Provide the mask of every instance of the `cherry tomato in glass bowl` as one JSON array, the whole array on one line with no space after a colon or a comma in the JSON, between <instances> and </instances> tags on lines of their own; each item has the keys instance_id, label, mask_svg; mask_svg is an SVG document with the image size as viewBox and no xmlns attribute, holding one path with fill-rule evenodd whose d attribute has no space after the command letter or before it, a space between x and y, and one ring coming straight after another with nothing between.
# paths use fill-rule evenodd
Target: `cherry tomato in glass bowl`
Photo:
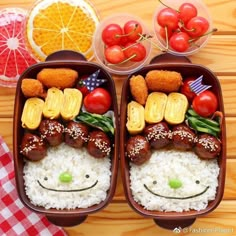
<instances>
[{"instance_id":1,"label":"cherry tomato in glass bowl","mask_svg":"<svg viewBox=\"0 0 236 236\"><path fill-rule=\"evenodd\" d=\"M195 96L192 103L192 106L196 113L204 117L208 117L214 114L214 113L217 109L218 105L218 102L216 97L214 93L210 91L207 90Z\"/></svg>"},{"instance_id":2,"label":"cherry tomato in glass bowl","mask_svg":"<svg viewBox=\"0 0 236 236\"><path fill-rule=\"evenodd\" d=\"M102 114L106 113L109 109L111 105L112 101L111 96L107 90L102 88L96 88L84 98L84 106L87 111L91 113Z\"/></svg>"},{"instance_id":3,"label":"cherry tomato in glass bowl","mask_svg":"<svg viewBox=\"0 0 236 236\"><path fill-rule=\"evenodd\" d=\"M185 79L182 86L181 85L180 92L186 96L189 102L191 102L196 95L192 90L191 91L190 85L194 80L195 82L195 78L194 77L190 77L186 79Z\"/></svg>"}]
</instances>

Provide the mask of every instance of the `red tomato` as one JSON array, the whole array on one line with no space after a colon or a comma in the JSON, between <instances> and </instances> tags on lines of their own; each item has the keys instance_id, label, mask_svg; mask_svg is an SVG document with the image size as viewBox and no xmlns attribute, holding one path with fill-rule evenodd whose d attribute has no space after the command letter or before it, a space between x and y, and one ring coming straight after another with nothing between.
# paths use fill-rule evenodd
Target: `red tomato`
<instances>
[{"instance_id":1,"label":"red tomato","mask_svg":"<svg viewBox=\"0 0 236 236\"><path fill-rule=\"evenodd\" d=\"M190 78L185 79L182 86L181 85L180 92L186 96L189 102L191 102L196 95L192 90L191 91L190 84L191 82L195 81L195 78L193 77L188 77Z\"/></svg>"},{"instance_id":2,"label":"red tomato","mask_svg":"<svg viewBox=\"0 0 236 236\"><path fill-rule=\"evenodd\" d=\"M103 114L108 111L111 105L111 100L112 102L111 96L108 91L102 88L96 88L84 98L84 106L87 111L91 113Z\"/></svg>"},{"instance_id":3,"label":"red tomato","mask_svg":"<svg viewBox=\"0 0 236 236\"><path fill-rule=\"evenodd\" d=\"M217 99L214 93L210 91L207 90L195 96L192 103L192 106L196 113L197 113L201 116L206 117L213 115L213 114L216 110L218 105Z\"/></svg>"}]
</instances>

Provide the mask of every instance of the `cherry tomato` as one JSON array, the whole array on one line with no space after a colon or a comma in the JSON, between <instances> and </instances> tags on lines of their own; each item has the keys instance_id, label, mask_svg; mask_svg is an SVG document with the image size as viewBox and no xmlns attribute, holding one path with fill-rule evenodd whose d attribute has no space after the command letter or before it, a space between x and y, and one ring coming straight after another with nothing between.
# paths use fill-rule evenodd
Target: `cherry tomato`
<instances>
[{"instance_id":1,"label":"cherry tomato","mask_svg":"<svg viewBox=\"0 0 236 236\"><path fill-rule=\"evenodd\" d=\"M207 31L209 27L209 23L205 18L200 16L197 16L189 20L186 26L186 28L190 37L198 37L203 35Z\"/></svg>"},{"instance_id":2,"label":"cherry tomato","mask_svg":"<svg viewBox=\"0 0 236 236\"><path fill-rule=\"evenodd\" d=\"M171 36L172 36L173 32L172 30L166 27L165 28L161 27L160 26L159 32L160 36L165 40L166 40L166 29L167 31L167 36L169 40Z\"/></svg>"},{"instance_id":3,"label":"cherry tomato","mask_svg":"<svg viewBox=\"0 0 236 236\"><path fill-rule=\"evenodd\" d=\"M160 26L169 28L170 29L174 29L178 28L179 19L179 15L178 15L177 11L174 10L170 8L164 8L158 13L157 17L157 21Z\"/></svg>"},{"instance_id":4,"label":"cherry tomato","mask_svg":"<svg viewBox=\"0 0 236 236\"><path fill-rule=\"evenodd\" d=\"M142 34L142 28L141 24L137 21L135 20L131 20L127 22L126 22L124 26L124 33L129 41L132 42L134 42L139 39L141 34Z\"/></svg>"},{"instance_id":5,"label":"cherry tomato","mask_svg":"<svg viewBox=\"0 0 236 236\"><path fill-rule=\"evenodd\" d=\"M111 96L108 91L102 88L96 88L84 98L84 106L87 111L91 113L102 114L106 113L109 109L111 105L111 100L112 102Z\"/></svg>"},{"instance_id":6,"label":"cherry tomato","mask_svg":"<svg viewBox=\"0 0 236 236\"><path fill-rule=\"evenodd\" d=\"M121 47L122 46L116 45L112 45L114 46L107 47L104 52L105 57L108 62L113 64L117 64L120 63L125 60L125 55Z\"/></svg>"},{"instance_id":7,"label":"cherry tomato","mask_svg":"<svg viewBox=\"0 0 236 236\"><path fill-rule=\"evenodd\" d=\"M179 33L174 33L170 38L169 43L173 50L174 48L174 50L179 52L183 52L187 50L188 50L189 46L189 40L190 38L188 34L184 32L177 32Z\"/></svg>"},{"instance_id":8,"label":"cherry tomato","mask_svg":"<svg viewBox=\"0 0 236 236\"><path fill-rule=\"evenodd\" d=\"M109 24L103 29L102 34L102 39L105 44L109 46L116 45L120 43L121 38L122 32L123 34L122 29L118 24Z\"/></svg>"},{"instance_id":9,"label":"cherry tomato","mask_svg":"<svg viewBox=\"0 0 236 236\"><path fill-rule=\"evenodd\" d=\"M130 58L130 61L138 62L143 60L146 56L146 50L144 46L140 43L128 43L126 46L127 49L124 50L124 54L126 58Z\"/></svg>"},{"instance_id":10,"label":"cherry tomato","mask_svg":"<svg viewBox=\"0 0 236 236\"><path fill-rule=\"evenodd\" d=\"M190 19L196 16L197 16L197 9L193 4L189 3L183 3L179 8L179 18L184 22L182 23L187 23Z\"/></svg>"},{"instance_id":11,"label":"cherry tomato","mask_svg":"<svg viewBox=\"0 0 236 236\"><path fill-rule=\"evenodd\" d=\"M213 115L216 110L218 106L217 98L213 92L207 90L195 96L192 103L192 106L196 113L197 113L201 116L206 117Z\"/></svg>"},{"instance_id":12,"label":"cherry tomato","mask_svg":"<svg viewBox=\"0 0 236 236\"><path fill-rule=\"evenodd\" d=\"M88 75L83 75L77 83L76 86L77 89L80 90L80 91L83 95L84 98L89 92L90 94L90 92L86 86L85 84L84 86L83 80L86 80L88 77Z\"/></svg>"},{"instance_id":13,"label":"cherry tomato","mask_svg":"<svg viewBox=\"0 0 236 236\"><path fill-rule=\"evenodd\" d=\"M195 81L196 78L192 77L188 77L190 78L185 79L182 86L181 85L180 92L186 96L189 102L192 102L193 98L197 95L191 90L190 85L193 81Z\"/></svg>"}]
</instances>

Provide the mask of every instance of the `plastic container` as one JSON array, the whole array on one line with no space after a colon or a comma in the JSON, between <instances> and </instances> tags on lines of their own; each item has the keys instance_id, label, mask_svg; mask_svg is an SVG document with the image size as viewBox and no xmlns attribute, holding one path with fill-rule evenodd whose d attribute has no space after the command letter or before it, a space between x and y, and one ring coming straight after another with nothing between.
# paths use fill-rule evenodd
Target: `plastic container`
<instances>
[{"instance_id":1,"label":"plastic container","mask_svg":"<svg viewBox=\"0 0 236 236\"><path fill-rule=\"evenodd\" d=\"M182 3L190 3L194 5L197 9L197 16L200 16L205 18L209 23L209 27L207 31L208 32L209 32L213 29L212 23L212 19L208 10L207 6L200 0L181 0L177 1L173 0L165 0L164 3L174 9L178 10ZM174 55L181 56L188 56L196 53L200 50L206 45L209 40L211 36L211 34L202 37L195 41L194 44L189 47L186 51L182 52L180 52L176 51L169 46L167 52ZM166 48L166 42L161 36L159 32L159 31L161 27L158 23L157 20L157 16L160 11L164 8L166 8L167 7L160 3L155 12L153 16L153 25L156 38L158 42L158 44L162 49Z\"/></svg>"},{"instance_id":2,"label":"plastic container","mask_svg":"<svg viewBox=\"0 0 236 236\"><path fill-rule=\"evenodd\" d=\"M24 40L24 25L27 15L27 11L21 8L7 8L3 9L0 9L0 58L1 56L0 65L0 86L7 87L16 87L19 78L21 73L29 66L37 62L27 49Z\"/></svg>"},{"instance_id":3,"label":"plastic container","mask_svg":"<svg viewBox=\"0 0 236 236\"><path fill-rule=\"evenodd\" d=\"M151 51L151 44L149 40L145 40L141 42L144 46L146 50L146 55L145 59L139 62L135 62L129 61L122 64L109 64L106 60L104 55L104 51L105 45L102 39L102 32L104 28L108 25L113 23L121 26L121 28L123 27L125 23L131 20L135 20L139 22L141 24L142 28L142 34L149 35L150 35L149 31L147 27L141 19L135 16L129 14L123 13L118 13L120 14L115 14L108 17L101 21L96 30L94 35L93 42L93 48L95 57L99 63L103 67L108 71L113 74L124 75L135 72L137 70L143 66L148 61Z\"/></svg>"},{"instance_id":4,"label":"plastic container","mask_svg":"<svg viewBox=\"0 0 236 236\"><path fill-rule=\"evenodd\" d=\"M21 88L23 78L36 78L36 75L44 68L70 68L79 72L79 76L90 75L96 71L100 70L98 79L103 79L108 80L100 86L109 91L112 99L112 103L110 108L114 113L114 121L115 127L118 127L118 111L116 94L114 82L109 74L102 68L98 64L87 62L84 56L72 51L61 51L50 55L45 62L38 63L28 68L20 77L17 85L16 92L14 112L13 145L13 150L15 174L17 190L20 198L24 205L28 207L31 210L38 213L43 214L53 223L60 226L72 226L80 224L86 219L88 215L99 211L109 204L115 192L117 178L119 155L118 156L119 144L119 129L116 129L112 141L114 145L111 149L110 162L110 170L111 174L110 179L110 186L106 193L104 200L97 204L94 204L86 208L82 208L66 209L46 208L42 206L38 206L32 203L26 193L23 174L23 170L25 163L24 158L20 151L20 147L24 133L27 131L22 126L21 118L24 105L26 98L23 94ZM73 189L71 193L70 191L68 197L73 199L75 193ZM78 188L81 188L80 183L81 179L74 180L78 183ZM88 192L83 191L85 199L86 199ZM79 201L75 197L74 201Z\"/></svg>"},{"instance_id":5,"label":"plastic container","mask_svg":"<svg viewBox=\"0 0 236 236\"><path fill-rule=\"evenodd\" d=\"M216 95L218 102L218 111L222 112L221 134L219 138L221 142L221 154L216 158L219 166L218 185L216 189L215 199L209 201L205 209L199 210L192 210L180 212L174 211L164 212L166 211L149 210L137 202L133 196L131 187L130 186L131 181L130 172L130 163L126 153L126 145L130 135L127 130L126 126L127 120L127 105L133 98L130 89L130 79L133 75L131 74L123 83L120 108L120 148L121 170L122 181L123 183L125 195L128 202L132 209L143 217L153 219L157 225L167 229L175 230L179 230L179 228L189 227L196 219L213 211L220 203L223 197L226 171L226 131L224 107L222 92L218 78L207 68L201 65L191 63L191 61L186 57L175 56L170 54L163 54L152 59L150 64L137 71L134 75L142 75L144 78L148 72L152 70L166 70L179 72L185 78L192 76L197 78L202 74L204 78L204 83L212 86L211 91ZM142 189L143 185L147 180L154 183L153 178L154 174L157 179L161 179L164 188L166 180L168 184L167 173L164 179L163 176L157 173L153 173L150 167L150 175L145 176L136 187ZM166 174L170 165L163 166L163 170ZM144 168L154 165L154 162L149 162L147 167L144 163ZM144 196L144 191L140 191L140 197ZM150 195L147 191L147 200L149 200ZM175 192L177 193L181 192L181 188ZM159 206L163 206L162 203L158 202ZM142 165L138 168L141 172ZM182 202L178 201L181 207ZM160 194L164 194L160 189ZM200 176L196 176L197 179Z\"/></svg>"}]
</instances>

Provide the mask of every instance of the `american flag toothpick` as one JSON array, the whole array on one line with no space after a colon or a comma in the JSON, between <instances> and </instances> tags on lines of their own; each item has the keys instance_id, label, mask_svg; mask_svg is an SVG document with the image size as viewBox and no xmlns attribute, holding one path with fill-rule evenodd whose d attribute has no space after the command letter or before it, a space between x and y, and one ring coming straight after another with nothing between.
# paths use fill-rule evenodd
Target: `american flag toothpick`
<instances>
[{"instance_id":1,"label":"american flag toothpick","mask_svg":"<svg viewBox=\"0 0 236 236\"><path fill-rule=\"evenodd\" d=\"M189 84L190 87L193 92L197 94L197 95L206 90L210 88L212 86L210 85L203 85L202 83L203 75L201 75L201 76L196 79L196 80Z\"/></svg>"},{"instance_id":2,"label":"american flag toothpick","mask_svg":"<svg viewBox=\"0 0 236 236\"><path fill-rule=\"evenodd\" d=\"M94 90L96 87L100 87L99 86L107 81L106 79L100 79L98 80L97 78L100 72L100 69L96 71L87 78L88 79L83 80L83 83L88 89L90 91Z\"/></svg>"}]
</instances>

